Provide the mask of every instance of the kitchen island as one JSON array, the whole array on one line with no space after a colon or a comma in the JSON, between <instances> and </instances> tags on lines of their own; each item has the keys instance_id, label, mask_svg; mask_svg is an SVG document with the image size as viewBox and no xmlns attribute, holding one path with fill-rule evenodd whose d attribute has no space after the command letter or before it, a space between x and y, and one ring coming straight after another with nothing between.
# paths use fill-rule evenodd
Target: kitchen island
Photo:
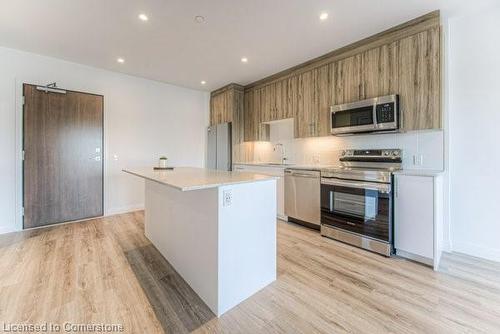
<instances>
[{"instance_id":1,"label":"kitchen island","mask_svg":"<svg viewBox=\"0 0 500 334\"><path fill-rule=\"evenodd\" d=\"M145 235L216 315L221 315L276 279L276 177L244 172L230 172L197 168L180 167L173 170L156 171L151 168L125 169L125 172L145 179Z\"/></svg>"}]
</instances>

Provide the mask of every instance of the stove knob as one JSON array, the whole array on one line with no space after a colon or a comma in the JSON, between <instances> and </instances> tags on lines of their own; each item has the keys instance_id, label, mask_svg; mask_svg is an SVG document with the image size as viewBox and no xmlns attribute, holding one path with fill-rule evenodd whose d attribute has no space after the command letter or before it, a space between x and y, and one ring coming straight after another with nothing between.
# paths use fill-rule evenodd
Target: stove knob
<instances>
[{"instance_id":1,"label":"stove knob","mask_svg":"<svg viewBox=\"0 0 500 334\"><path fill-rule=\"evenodd\" d=\"M346 150L342 151L342 156L345 156L346 155L346 151L344 151Z\"/></svg>"},{"instance_id":2,"label":"stove knob","mask_svg":"<svg viewBox=\"0 0 500 334\"><path fill-rule=\"evenodd\" d=\"M389 151L385 151L382 153L386 156L387 156L391 153Z\"/></svg>"},{"instance_id":3,"label":"stove knob","mask_svg":"<svg viewBox=\"0 0 500 334\"><path fill-rule=\"evenodd\" d=\"M396 151L396 150L392 152L393 156L398 156L399 155L399 151Z\"/></svg>"}]
</instances>

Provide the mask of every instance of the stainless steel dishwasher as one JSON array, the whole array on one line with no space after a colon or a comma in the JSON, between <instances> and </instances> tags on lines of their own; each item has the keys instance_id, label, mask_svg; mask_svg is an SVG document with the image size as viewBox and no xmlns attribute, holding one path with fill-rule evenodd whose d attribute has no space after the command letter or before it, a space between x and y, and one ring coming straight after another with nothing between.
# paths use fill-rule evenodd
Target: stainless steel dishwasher
<instances>
[{"instance_id":1,"label":"stainless steel dishwasher","mask_svg":"<svg viewBox=\"0 0 500 334\"><path fill-rule=\"evenodd\" d=\"M289 221L307 226L316 229L320 229L321 214L320 199L320 171L293 169L285 169L285 213Z\"/></svg>"}]
</instances>

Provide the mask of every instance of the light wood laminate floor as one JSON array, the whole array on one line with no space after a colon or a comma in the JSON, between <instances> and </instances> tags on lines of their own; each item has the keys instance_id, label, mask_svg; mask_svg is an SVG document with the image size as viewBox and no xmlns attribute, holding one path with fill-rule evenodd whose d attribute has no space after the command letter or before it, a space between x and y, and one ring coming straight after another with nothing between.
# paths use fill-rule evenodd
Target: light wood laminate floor
<instances>
[{"instance_id":1,"label":"light wood laminate floor","mask_svg":"<svg viewBox=\"0 0 500 334\"><path fill-rule=\"evenodd\" d=\"M162 257L144 236L143 211L104 218L0 236L0 323L120 323L127 333L340 333L500 333L500 265L456 254L444 256L442 267L444 272L437 273L426 267L398 258L386 258L321 237L318 232L283 222L278 222L278 280L217 319Z\"/></svg>"}]
</instances>

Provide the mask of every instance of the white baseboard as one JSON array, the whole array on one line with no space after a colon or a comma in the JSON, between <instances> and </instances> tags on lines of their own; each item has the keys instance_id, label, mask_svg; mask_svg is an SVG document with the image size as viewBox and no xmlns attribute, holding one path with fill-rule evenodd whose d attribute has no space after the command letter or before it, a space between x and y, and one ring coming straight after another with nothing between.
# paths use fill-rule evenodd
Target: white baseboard
<instances>
[{"instance_id":1,"label":"white baseboard","mask_svg":"<svg viewBox=\"0 0 500 334\"><path fill-rule=\"evenodd\" d=\"M110 209L106 210L104 217L105 216L109 216L126 213L135 211L144 210L144 204L136 204L138 205L133 205L115 208ZM9 233L22 231L22 229L17 229L13 226L16 224L12 224L12 226L0 226L0 235ZM40 228L50 227L54 227L54 225L49 225L45 226L41 226ZM74 221L76 222L80 222L83 220L78 220L80 221ZM84 221L89 219L85 219L82 221ZM67 222L70 223L75 223L73 222ZM67 224L65 223L60 223L63 224Z\"/></svg>"},{"instance_id":2,"label":"white baseboard","mask_svg":"<svg viewBox=\"0 0 500 334\"><path fill-rule=\"evenodd\" d=\"M452 244L450 240L445 239L444 241L443 239L442 251L445 252L452 252L453 248L452 249Z\"/></svg>"},{"instance_id":3,"label":"white baseboard","mask_svg":"<svg viewBox=\"0 0 500 334\"><path fill-rule=\"evenodd\" d=\"M500 262L500 248L491 248L482 246L475 244L464 242L453 242L453 251L456 252L462 253L473 256L493 261Z\"/></svg>"},{"instance_id":4,"label":"white baseboard","mask_svg":"<svg viewBox=\"0 0 500 334\"><path fill-rule=\"evenodd\" d=\"M120 207L112 208L108 208L105 213L104 216L109 216L126 213L135 211L144 210L144 203L140 203L142 204L138 204Z\"/></svg>"},{"instance_id":5,"label":"white baseboard","mask_svg":"<svg viewBox=\"0 0 500 334\"><path fill-rule=\"evenodd\" d=\"M10 226L0 226L0 234L6 234L8 233L20 231Z\"/></svg>"}]
</instances>

